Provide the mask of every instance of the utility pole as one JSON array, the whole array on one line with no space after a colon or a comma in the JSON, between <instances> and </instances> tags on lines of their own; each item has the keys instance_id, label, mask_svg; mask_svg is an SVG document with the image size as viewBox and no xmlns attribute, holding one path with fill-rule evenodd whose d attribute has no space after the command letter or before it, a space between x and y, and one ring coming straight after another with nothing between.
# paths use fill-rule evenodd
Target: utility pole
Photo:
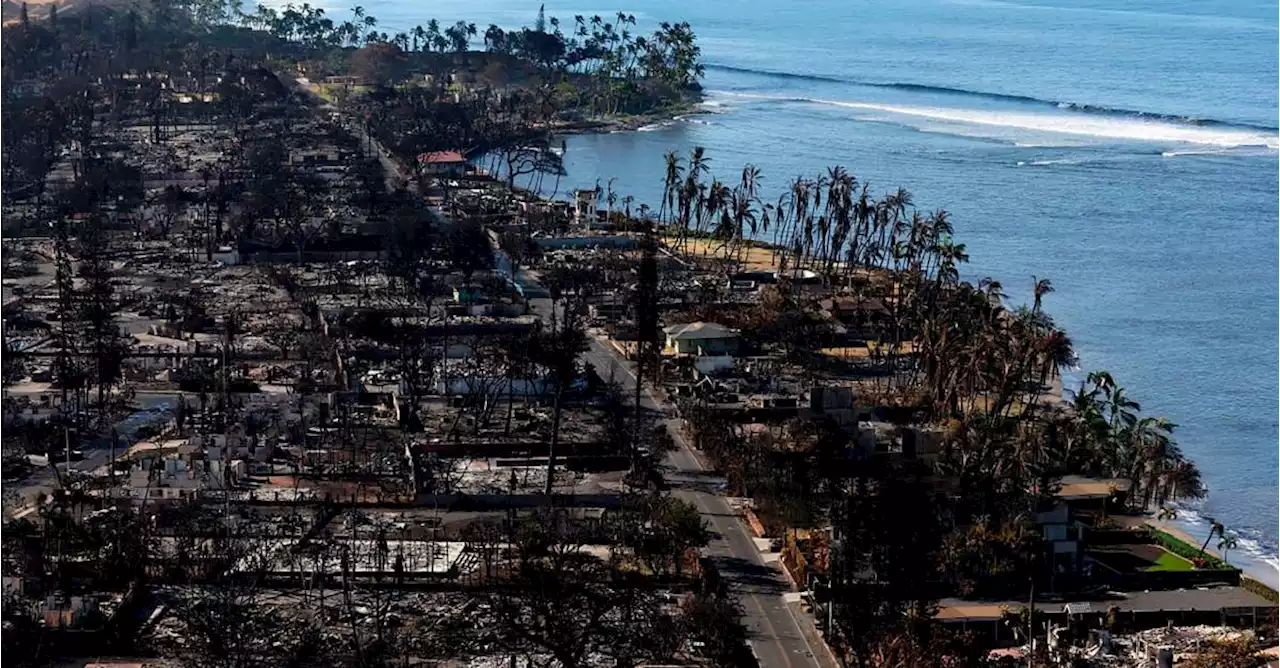
<instances>
[{"instance_id":1,"label":"utility pole","mask_svg":"<svg viewBox=\"0 0 1280 668\"><path fill-rule=\"evenodd\" d=\"M115 477L116 473L115 468L115 463L118 440L118 433L117 429L112 427L110 451L109 468L110 483L114 491L115 483Z\"/></svg>"},{"instance_id":2,"label":"utility pole","mask_svg":"<svg viewBox=\"0 0 1280 668\"><path fill-rule=\"evenodd\" d=\"M3 107L9 103L9 91L3 86L5 65L4 56L5 52L4 3L0 3L0 354L4 354L5 362L9 360L9 339L5 337L4 290L4 231L5 197L8 193L9 180L5 178L9 170L9 166L5 159L5 125L9 123ZM4 379L0 379L0 465L4 464L4 420ZM5 496L4 475L0 475L0 534L3 534L5 515L4 494ZM9 562L5 554L8 550L0 549L0 577L8 570L4 566ZM0 585L0 617L5 616L4 602L6 598L3 585Z\"/></svg>"},{"instance_id":3,"label":"utility pole","mask_svg":"<svg viewBox=\"0 0 1280 668\"><path fill-rule=\"evenodd\" d=\"M1034 668L1035 660L1034 616L1035 612L1035 588L1034 573L1033 571L1030 584L1029 603L1027 618L1028 658L1028 668Z\"/></svg>"},{"instance_id":4,"label":"utility pole","mask_svg":"<svg viewBox=\"0 0 1280 668\"><path fill-rule=\"evenodd\" d=\"M834 637L834 590L833 583L829 574L826 584L828 591L827 614L827 621L826 630L828 642Z\"/></svg>"}]
</instances>

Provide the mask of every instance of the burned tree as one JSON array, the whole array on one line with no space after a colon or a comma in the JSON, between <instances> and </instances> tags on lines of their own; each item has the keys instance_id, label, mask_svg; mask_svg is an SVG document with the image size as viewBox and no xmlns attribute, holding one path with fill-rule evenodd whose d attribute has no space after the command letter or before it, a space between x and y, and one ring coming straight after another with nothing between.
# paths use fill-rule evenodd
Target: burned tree
<instances>
[{"instance_id":1,"label":"burned tree","mask_svg":"<svg viewBox=\"0 0 1280 668\"><path fill-rule=\"evenodd\" d=\"M120 308L111 282L112 274L109 257L109 251L100 216L89 216L79 230L78 245L79 262L78 273L84 283L83 294L80 299L78 320L82 323L84 342L81 349L88 355L93 372L91 377L97 391L98 428L105 429L108 415L106 397L111 388L122 379L124 361L128 346L116 321Z\"/></svg>"}]
</instances>

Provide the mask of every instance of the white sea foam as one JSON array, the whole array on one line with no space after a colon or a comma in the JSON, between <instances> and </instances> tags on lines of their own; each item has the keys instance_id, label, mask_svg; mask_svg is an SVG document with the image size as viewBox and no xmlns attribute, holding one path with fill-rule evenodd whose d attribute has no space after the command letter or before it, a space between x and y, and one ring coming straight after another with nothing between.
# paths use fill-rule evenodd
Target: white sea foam
<instances>
[{"instance_id":1,"label":"white sea foam","mask_svg":"<svg viewBox=\"0 0 1280 668\"><path fill-rule=\"evenodd\" d=\"M1247 573L1274 585L1280 577L1280 555L1273 547L1269 547L1260 540L1263 536L1262 532L1253 528L1246 528L1238 530L1227 528L1228 534L1236 538L1237 548L1228 553L1228 560L1238 567L1243 567ZM1200 504L1174 504L1178 517L1169 524L1183 528L1190 535L1202 541L1204 528L1208 521L1199 511ZM1211 541L1208 547L1217 549L1216 541Z\"/></svg>"},{"instance_id":2,"label":"white sea foam","mask_svg":"<svg viewBox=\"0 0 1280 668\"><path fill-rule=\"evenodd\" d=\"M1018 166L1039 166L1062 165L1072 165L1081 164L1088 161L1083 160L1061 159L1042 159L1044 160L1020 161L1016 162Z\"/></svg>"},{"instance_id":3,"label":"white sea foam","mask_svg":"<svg viewBox=\"0 0 1280 668\"><path fill-rule=\"evenodd\" d=\"M1254 146L1280 147L1280 137L1244 130L1187 126L1168 122L1104 118L1082 115L1063 114L1051 115L1030 113L901 106L867 103L824 100L811 100L815 103L905 116L973 125L1041 132L1149 142L1170 142L1231 147Z\"/></svg>"},{"instance_id":4,"label":"white sea foam","mask_svg":"<svg viewBox=\"0 0 1280 668\"><path fill-rule=\"evenodd\" d=\"M1228 151L1220 149L1213 149L1209 150L1196 150L1174 151L1163 151L1160 156L1167 158L1182 156L1207 155L1223 155L1228 153Z\"/></svg>"},{"instance_id":5,"label":"white sea foam","mask_svg":"<svg viewBox=\"0 0 1280 668\"><path fill-rule=\"evenodd\" d=\"M1260 541L1249 538L1237 537L1237 544L1238 548L1244 551L1254 558L1280 570L1280 558L1273 554L1268 554Z\"/></svg>"},{"instance_id":6,"label":"white sea foam","mask_svg":"<svg viewBox=\"0 0 1280 668\"><path fill-rule=\"evenodd\" d=\"M885 114L896 120L908 122L912 119L1027 132L1057 134L1133 141L1206 145L1231 148L1240 147L1255 147L1280 148L1280 136L1242 128L1196 126L1168 121L1117 118L1065 111L1057 113L1043 113L896 105L876 103L737 93L724 93L732 96L753 99L788 101L844 108L877 114L876 120L886 120Z\"/></svg>"},{"instance_id":7,"label":"white sea foam","mask_svg":"<svg viewBox=\"0 0 1280 668\"><path fill-rule=\"evenodd\" d=\"M1065 142L1024 141L1015 141L1014 146L1022 148L1073 148L1081 145L1077 143Z\"/></svg>"},{"instance_id":8,"label":"white sea foam","mask_svg":"<svg viewBox=\"0 0 1280 668\"><path fill-rule=\"evenodd\" d=\"M638 127L635 131L642 132L650 132L664 129L673 125L675 121L671 120L666 120L649 124Z\"/></svg>"}]
</instances>

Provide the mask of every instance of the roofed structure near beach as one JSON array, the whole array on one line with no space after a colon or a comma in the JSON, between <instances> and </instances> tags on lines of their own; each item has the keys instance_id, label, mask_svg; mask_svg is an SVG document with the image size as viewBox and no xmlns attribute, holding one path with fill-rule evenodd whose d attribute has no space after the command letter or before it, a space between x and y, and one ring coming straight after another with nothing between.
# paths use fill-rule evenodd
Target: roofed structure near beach
<instances>
[{"instance_id":1,"label":"roofed structure near beach","mask_svg":"<svg viewBox=\"0 0 1280 668\"><path fill-rule=\"evenodd\" d=\"M1106 499L1116 494L1129 491L1132 482L1118 478L1097 478L1074 475L1063 477L1060 481L1060 487L1055 496L1063 500Z\"/></svg>"},{"instance_id":2,"label":"roofed structure near beach","mask_svg":"<svg viewBox=\"0 0 1280 668\"><path fill-rule=\"evenodd\" d=\"M670 340L687 340L730 338L738 336L738 331L715 323L699 322L673 325L663 329Z\"/></svg>"},{"instance_id":3,"label":"roofed structure near beach","mask_svg":"<svg viewBox=\"0 0 1280 668\"><path fill-rule=\"evenodd\" d=\"M668 351L680 354L696 354L700 355L732 353L736 351L739 334L737 330L714 323L702 322L694 322L669 326L663 329L666 336Z\"/></svg>"},{"instance_id":4,"label":"roofed structure near beach","mask_svg":"<svg viewBox=\"0 0 1280 668\"><path fill-rule=\"evenodd\" d=\"M419 162L425 164L448 164L465 162L465 158L460 151L434 151L425 153L419 155Z\"/></svg>"},{"instance_id":5,"label":"roofed structure near beach","mask_svg":"<svg viewBox=\"0 0 1280 668\"><path fill-rule=\"evenodd\" d=\"M420 154L417 159L419 166L425 174L447 174L460 175L465 168L467 160L461 151L435 151Z\"/></svg>"}]
</instances>

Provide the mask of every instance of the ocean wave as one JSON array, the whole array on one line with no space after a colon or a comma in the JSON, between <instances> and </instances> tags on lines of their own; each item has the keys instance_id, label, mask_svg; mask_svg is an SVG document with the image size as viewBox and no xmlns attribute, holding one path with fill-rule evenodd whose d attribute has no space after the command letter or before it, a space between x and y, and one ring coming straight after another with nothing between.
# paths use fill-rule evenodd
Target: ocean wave
<instances>
[{"instance_id":1,"label":"ocean wave","mask_svg":"<svg viewBox=\"0 0 1280 668\"><path fill-rule=\"evenodd\" d=\"M1164 151L1160 153L1161 157L1168 158L1182 156L1205 155L1224 155L1228 152L1224 150L1182 150L1180 151Z\"/></svg>"},{"instance_id":2,"label":"ocean wave","mask_svg":"<svg viewBox=\"0 0 1280 668\"><path fill-rule=\"evenodd\" d=\"M1073 148L1078 146L1078 144L1069 143L1051 142L1021 141L1015 141L1013 146L1021 148Z\"/></svg>"},{"instance_id":3,"label":"ocean wave","mask_svg":"<svg viewBox=\"0 0 1280 668\"><path fill-rule=\"evenodd\" d=\"M953 4L1023 10L1083 13L1133 17L1144 20L1158 19L1176 22L1182 24L1208 27L1259 30L1273 29L1273 25L1268 22L1239 17L1216 16L1210 15L1160 12L1141 10L1092 7L1058 6L1033 3L1009 2L1001 0L951 0Z\"/></svg>"},{"instance_id":4,"label":"ocean wave","mask_svg":"<svg viewBox=\"0 0 1280 668\"><path fill-rule=\"evenodd\" d=\"M1052 107L1080 113L1182 123L1195 126L1240 128L1265 132L1280 132L1280 127L1204 118L1193 116L1134 110L1111 106L1064 101L1050 100L1024 95L997 93L952 87L900 82L880 82L820 75L775 71L708 63L707 69L758 75L786 79L833 83L840 83L875 88L968 97Z\"/></svg>"},{"instance_id":5,"label":"ocean wave","mask_svg":"<svg viewBox=\"0 0 1280 668\"><path fill-rule=\"evenodd\" d=\"M712 125L710 121L698 118L694 115L677 115L669 119L659 121L641 126L635 129L638 132L651 132L669 128L679 123L702 125Z\"/></svg>"},{"instance_id":6,"label":"ocean wave","mask_svg":"<svg viewBox=\"0 0 1280 668\"><path fill-rule=\"evenodd\" d=\"M635 129L638 132L650 132L664 129L674 125L675 121L671 120L665 120L659 122L643 125Z\"/></svg>"},{"instance_id":7,"label":"ocean wave","mask_svg":"<svg viewBox=\"0 0 1280 668\"><path fill-rule=\"evenodd\" d=\"M1242 553L1250 560L1267 565L1280 571L1280 544L1269 538L1260 530L1252 527L1236 528L1228 527L1226 532L1236 538L1238 552ZM1199 509L1199 505L1184 504L1174 504L1178 516L1171 524L1198 529L1207 525L1209 520ZM1216 541L1211 541L1210 548L1216 549ZM1198 535L1199 531L1192 531L1192 535Z\"/></svg>"},{"instance_id":8,"label":"ocean wave","mask_svg":"<svg viewBox=\"0 0 1280 668\"><path fill-rule=\"evenodd\" d=\"M1272 552L1268 552L1262 542L1256 539L1249 538L1237 537L1237 547L1253 558L1270 565L1280 570L1280 557Z\"/></svg>"},{"instance_id":9,"label":"ocean wave","mask_svg":"<svg viewBox=\"0 0 1280 668\"><path fill-rule=\"evenodd\" d=\"M1046 159L1044 160L1017 161L1016 166L1040 166L1063 165L1078 165L1089 161L1084 160L1062 159Z\"/></svg>"},{"instance_id":10,"label":"ocean wave","mask_svg":"<svg viewBox=\"0 0 1280 668\"><path fill-rule=\"evenodd\" d=\"M897 105L791 96L780 96L733 92L719 92L728 96L769 101L813 104L843 108L883 115L873 120L887 120L883 114L935 122L957 123L972 126L984 126L1026 132L1036 132L1132 141L1197 144L1232 148L1253 147L1280 148L1280 136L1238 128L1211 128L1133 118L1126 119L1059 113L1034 113L1011 111Z\"/></svg>"}]
</instances>

